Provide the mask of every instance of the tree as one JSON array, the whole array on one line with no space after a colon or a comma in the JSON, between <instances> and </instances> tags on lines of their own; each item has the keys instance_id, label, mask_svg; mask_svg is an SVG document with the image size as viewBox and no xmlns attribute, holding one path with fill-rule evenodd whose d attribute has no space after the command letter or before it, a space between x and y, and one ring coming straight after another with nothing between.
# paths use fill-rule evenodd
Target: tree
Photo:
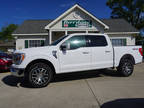
<instances>
[{"instance_id":1,"label":"tree","mask_svg":"<svg viewBox=\"0 0 144 108\"><path fill-rule=\"evenodd\" d=\"M144 29L144 0L108 0L106 4L110 8L112 9L111 17L114 18L124 18L126 20L138 29L141 30L139 29Z\"/></svg>"},{"instance_id":2,"label":"tree","mask_svg":"<svg viewBox=\"0 0 144 108\"><path fill-rule=\"evenodd\" d=\"M2 27L0 34L0 40L7 41L5 40L9 41L14 39L13 35L12 37L12 32L15 30L17 30L15 29L19 26L15 24L11 24L6 27Z\"/></svg>"}]
</instances>

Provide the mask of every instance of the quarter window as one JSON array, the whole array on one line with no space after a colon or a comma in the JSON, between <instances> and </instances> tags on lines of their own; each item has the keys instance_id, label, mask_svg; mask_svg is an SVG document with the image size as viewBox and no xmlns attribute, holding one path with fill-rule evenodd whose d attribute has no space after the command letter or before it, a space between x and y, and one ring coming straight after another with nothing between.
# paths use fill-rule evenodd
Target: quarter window
<instances>
[{"instance_id":1,"label":"quarter window","mask_svg":"<svg viewBox=\"0 0 144 108\"><path fill-rule=\"evenodd\" d=\"M86 36L86 38L88 41L88 47L92 47L101 46L106 46L107 44L107 42L104 36L97 36L91 35L93 36L88 35L90 36Z\"/></svg>"},{"instance_id":2,"label":"quarter window","mask_svg":"<svg viewBox=\"0 0 144 108\"><path fill-rule=\"evenodd\" d=\"M69 48L70 50L75 49L82 47L86 47L86 45L85 36L74 36L72 37L65 42Z\"/></svg>"}]
</instances>

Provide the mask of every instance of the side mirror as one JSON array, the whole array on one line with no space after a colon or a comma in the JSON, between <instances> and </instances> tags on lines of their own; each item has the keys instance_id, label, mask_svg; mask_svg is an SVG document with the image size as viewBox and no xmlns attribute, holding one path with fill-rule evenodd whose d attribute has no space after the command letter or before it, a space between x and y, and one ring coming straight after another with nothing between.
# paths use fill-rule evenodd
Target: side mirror
<instances>
[{"instance_id":1,"label":"side mirror","mask_svg":"<svg viewBox=\"0 0 144 108\"><path fill-rule=\"evenodd\" d=\"M63 43L60 47L60 48L62 51L66 51L67 50L67 46L66 43Z\"/></svg>"}]
</instances>

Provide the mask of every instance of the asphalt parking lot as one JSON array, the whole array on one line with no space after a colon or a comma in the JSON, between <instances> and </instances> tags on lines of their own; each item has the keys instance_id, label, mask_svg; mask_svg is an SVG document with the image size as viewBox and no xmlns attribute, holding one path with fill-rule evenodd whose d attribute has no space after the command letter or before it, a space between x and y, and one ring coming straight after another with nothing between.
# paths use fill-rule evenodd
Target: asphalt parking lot
<instances>
[{"instance_id":1,"label":"asphalt parking lot","mask_svg":"<svg viewBox=\"0 0 144 108\"><path fill-rule=\"evenodd\" d=\"M0 73L0 108L143 108L144 106L144 63L135 66L135 70L133 75L129 77L121 77L117 75L115 71L109 71L111 70L104 71L101 73L98 71L92 71L76 73L66 74L61 74L56 76L54 81L51 84L44 88L31 88L20 79L14 77L9 74L11 73Z\"/></svg>"}]
</instances>

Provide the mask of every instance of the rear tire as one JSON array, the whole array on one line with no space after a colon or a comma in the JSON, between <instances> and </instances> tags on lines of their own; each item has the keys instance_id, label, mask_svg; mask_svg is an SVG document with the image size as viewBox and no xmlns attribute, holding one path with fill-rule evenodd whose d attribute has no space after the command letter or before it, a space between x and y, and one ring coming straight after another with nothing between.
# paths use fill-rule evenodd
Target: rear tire
<instances>
[{"instance_id":1,"label":"rear tire","mask_svg":"<svg viewBox=\"0 0 144 108\"><path fill-rule=\"evenodd\" d=\"M122 76L126 77L130 76L133 72L134 68L134 65L132 61L128 59L125 59L121 60L121 61L117 69L117 70Z\"/></svg>"},{"instance_id":2,"label":"rear tire","mask_svg":"<svg viewBox=\"0 0 144 108\"><path fill-rule=\"evenodd\" d=\"M41 63L36 63L30 66L30 69L29 67L27 74L26 72L26 77L28 80L28 81L32 87L37 88L39 88L44 87L48 85L52 79L54 74L52 73L54 73L52 69L48 64L43 63L39 62Z\"/></svg>"}]
</instances>

